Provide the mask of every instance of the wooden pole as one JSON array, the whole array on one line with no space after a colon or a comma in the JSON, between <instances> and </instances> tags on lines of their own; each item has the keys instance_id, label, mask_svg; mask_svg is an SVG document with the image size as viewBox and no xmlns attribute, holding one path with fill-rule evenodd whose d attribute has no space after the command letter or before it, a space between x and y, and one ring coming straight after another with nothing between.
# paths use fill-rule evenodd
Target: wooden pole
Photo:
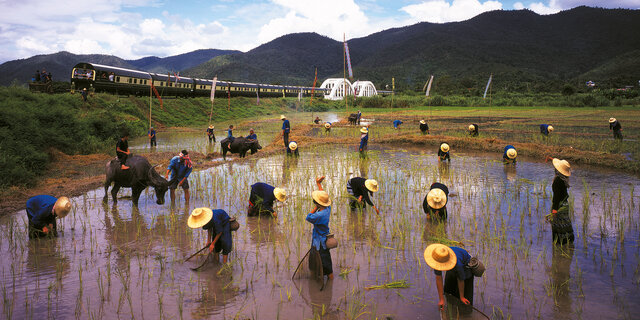
<instances>
[{"instance_id":1,"label":"wooden pole","mask_svg":"<svg viewBox=\"0 0 640 320\"><path fill-rule=\"evenodd\" d=\"M345 102L346 111L348 111L348 102L346 90L346 49L345 45L346 41L346 35L347 34L343 33L343 98Z\"/></svg>"},{"instance_id":2,"label":"wooden pole","mask_svg":"<svg viewBox=\"0 0 640 320\"><path fill-rule=\"evenodd\" d=\"M153 79L151 79L151 82L152 86L150 86L149 106L149 131L150 131L152 120L152 104L153 86Z\"/></svg>"}]
</instances>

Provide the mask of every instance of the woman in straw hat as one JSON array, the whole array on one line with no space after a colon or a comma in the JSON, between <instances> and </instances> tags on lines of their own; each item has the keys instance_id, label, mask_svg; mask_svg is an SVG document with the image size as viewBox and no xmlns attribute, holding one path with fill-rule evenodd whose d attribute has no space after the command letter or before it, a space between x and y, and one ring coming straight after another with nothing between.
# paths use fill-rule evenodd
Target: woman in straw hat
<instances>
[{"instance_id":1,"label":"woman in straw hat","mask_svg":"<svg viewBox=\"0 0 640 320\"><path fill-rule=\"evenodd\" d=\"M515 164L517 160L516 161L517 156L517 152L514 146L510 145L508 145L504 148L503 159L504 163L507 164Z\"/></svg>"},{"instance_id":2,"label":"woman in straw hat","mask_svg":"<svg viewBox=\"0 0 640 320\"><path fill-rule=\"evenodd\" d=\"M446 160L450 162L450 156L449 152L450 148L448 144L444 142L443 141L440 145L438 152L438 159L440 163L440 161L444 161Z\"/></svg>"},{"instance_id":3,"label":"woman in straw hat","mask_svg":"<svg viewBox=\"0 0 640 320\"><path fill-rule=\"evenodd\" d=\"M314 207L306 217L306 221L313 224L312 242L311 251L315 250L318 251L322 265L324 275L327 275L329 280L333 279L332 261L330 252L326 245L327 236L330 232L328 224L330 220L331 206L332 202L327 192L323 191L321 183L325 177L324 176L316 178L316 183L319 189L312 192L312 196ZM312 252L309 254L313 255L316 253Z\"/></svg>"},{"instance_id":4,"label":"woman in straw hat","mask_svg":"<svg viewBox=\"0 0 640 320\"><path fill-rule=\"evenodd\" d=\"M368 134L368 130L366 127L362 127L360 130L361 134L361 139L359 147L359 151L361 155L362 156L364 156L366 154L368 143L368 138L369 138Z\"/></svg>"},{"instance_id":5,"label":"woman in straw hat","mask_svg":"<svg viewBox=\"0 0 640 320\"><path fill-rule=\"evenodd\" d=\"M420 130L423 135L425 134L429 134L429 127L425 120L420 120Z\"/></svg>"},{"instance_id":6,"label":"woman in straw hat","mask_svg":"<svg viewBox=\"0 0 640 320\"><path fill-rule=\"evenodd\" d=\"M38 195L28 199L26 203L26 211L28 219L28 232L29 238L38 238L44 236L57 236L57 227L56 218L64 218L70 211L72 206L70 200L66 197L55 198L55 197L47 195Z\"/></svg>"},{"instance_id":7,"label":"woman in straw hat","mask_svg":"<svg viewBox=\"0 0 640 320\"><path fill-rule=\"evenodd\" d=\"M214 131L214 125L210 124L207 129L206 131L209 141L210 145L212 142L216 142Z\"/></svg>"},{"instance_id":8,"label":"woman in straw hat","mask_svg":"<svg viewBox=\"0 0 640 320\"><path fill-rule=\"evenodd\" d=\"M548 136L554 130L553 126L552 126L548 124L541 124L540 127L540 131L544 136Z\"/></svg>"},{"instance_id":9,"label":"woman in straw hat","mask_svg":"<svg viewBox=\"0 0 640 320\"><path fill-rule=\"evenodd\" d=\"M285 201L286 195L285 189L277 188L265 183L259 182L252 185L249 201L248 216L253 216L264 215L277 217L277 214L273 208L273 204L276 199L281 202Z\"/></svg>"},{"instance_id":10,"label":"woman in straw hat","mask_svg":"<svg viewBox=\"0 0 640 320\"><path fill-rule=\"evenodd\" d=\"M478 124L474 124L476 123L469 125L468 129L469 131L469 135L473 137L477 137L479 134L478 129L479 131L479 127Z\"/></svg>"},{"instance_id":11,"label":"woman in straw hat","mask_svg":"<svg viewBox=\"0 0 640 320\"><path fill-rule=\"evenodd\" d=\"M228 255L232 249L232 238L230 226L230 218L227 213L227 212L221 209L212 210L205 207L193 209L187 221L188 226L193 229L201 228L208 231L209 253L216 253L215 261L219 261L217 254L221 252L223 256L223 263L226 263L228 259Z\"/></svg>"},{"instance_id":12,"label":"woman in straw hat","mask_svg":"<svg viewBox=\"0 0 640 320\"><path fill-rule=\"evenodd\" d=\"M610 118L609 120L610 130L613 130L613 133L614 139L623 140L623 137L621 131L621 126L619 122L616 118Z\"/></svg>"},{"instance_id":13,"label":"woman in straw hat","mask_svg":"<svg viewBox=\"0 0 640 320\"><path fill-rule=\"evenodd\" d=\"M466 305L473 305L473 275L470 268L466 267L471 259L470 254L464 249L457 247L451 247L441 244L431 244L424 250L424 258L427 264L433 269L436 276L436 284L439 297L438 304L440 308L444 308L444 293L448 293L458 298ZM442 271L446 271L444 279L444 287L443 282Z\"/></svg>"},{"instance_id":14,"label":"woman in straw hat","mask_svg":"<svg viewBox=\"0 0 640 320\"><path fill-rule=\"evenodd\" d=\"M371 201L370 197L373 193L378 191L378 182L373 179L367 179L360 177L354 177L347 182L347 189L348 193L354 197L350 202L352 210L358 206L362 206L363 210L365 208L367 203L373 207L377 214L379 214L379 210Z\"/></svg>"},{"instance_id":15,"label":"woman in straw hat","mask_svg":"<svg viewBox=\"0 0 640 320\"><path fill-rule=\"evenodd\" d=\"M552 234L554 243L562 244L574 242L574 236L571 219L570 218L568 198L569 198L568 189L570 187L569 182L569 178L571 174L571 169L568 161L554 158L553 157L552 162L555 169L555 176L552 185L553 196L552 201L552 211L547 217L551 224L552 228Z\"/></svg>"},{"instance_id":16,"label":"woman in straw hat","mask_svg":"<svg viewBox=\"0 0 640 320\"><path fill-rule=\"evenodd\" d=\"M299 156L298 145L295 141L291 141L287 147L286 154L287 152L287 156Z\"/></svg>"},{"instance_id":17,"label":"woman in straw hat","mask_svg":"<svg viewBox=\"0 0 640 320\"><path fill-rule=\"evenodd\" d=\"M447 187L443 184L439 183L433 183L430 188L430 190L425 197L423 201L423 209L428 219L434 219L445 220L447 217L447 212L446 205L448 201L448 197L449 191Z\"/></svg>"}]
</instances>

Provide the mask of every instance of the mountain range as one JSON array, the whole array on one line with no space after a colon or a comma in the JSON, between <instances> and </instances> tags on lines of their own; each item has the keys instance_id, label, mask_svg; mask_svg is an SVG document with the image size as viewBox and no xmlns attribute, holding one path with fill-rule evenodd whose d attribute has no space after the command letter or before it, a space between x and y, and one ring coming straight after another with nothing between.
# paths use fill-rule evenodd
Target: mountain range
<instances>
[{"instance_id":1,"label":"mountain range","mask_svg":"<svg viewBox=\"0 0 640 320\"><path fill-rule=\"evenodd\" d=\"M495 87L510 90L534 89L541 91L556 89L566 83L578 86L590 79L603 86L637 85L640 78L640 38L636 34L640 27L640 10L579 7L551 15L540 15L528 10L486 12L466 21L438 24L424 22L404 27L390 29L348 41L355 79L370 80L379 88L390 87L394 76L397 89L421 90L431 74L435 75L435 84L442 89L481 88L492 73ZM312 85L314 67L318 67L318 81L331 77L343 77L343 43L315 33L298 33L283 36L246 52L233 51L203 50L166 58L149 57L137 60L123 60L114 56L91 55L75 55L65 52L12 61L0 65L0 84L9 84L14 78L24 82L41 66L60 74L69 73L74 64L81 61L94 62L163 73L168 70L181 71L181 75L209 78L217 75L219 79L238 81L282 84Z\"/></svg>"}]
</instances>

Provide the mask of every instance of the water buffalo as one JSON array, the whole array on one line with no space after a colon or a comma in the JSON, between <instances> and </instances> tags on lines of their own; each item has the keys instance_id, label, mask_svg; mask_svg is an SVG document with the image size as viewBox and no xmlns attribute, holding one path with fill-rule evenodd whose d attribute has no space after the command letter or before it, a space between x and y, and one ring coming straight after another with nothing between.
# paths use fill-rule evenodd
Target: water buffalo
<instances>
[{"instance_id":1,"label":"water buffalo","mask_svg":"<svg viewBox=\"0 0 640 320\"><path fill-rule=\"evenodd\" d=\"M160 205L164 204L164 198L169 185L168 181L155 171L146 158L137 155L133 156L129 156L126 161L126 165L131 168L127 170L121 170L119 160L115 159L106 164L106 180L104 185L105 193L103 201L108 202L108 189L113 181L114 185L111 191L113 202L117 204L117 193L121 187L128 187L132 188L132 198L134 206L137 206L141 192L148 186L154 187L157 199L156 203Z\"/></svg>"},{"instance_id":2,"label":"water buffalo","mask_svg":"<svg viewBox=\"0 0 640 320\"><path fill-rule=\"evenodd\" d=\"M349 115L348 120L349 124L354 125L356 125L358 121L358 117L356 113L353 113Z\"/></svg>"},{"instance_id":3,"label":"water buffalo","mask_svg":"<svg viewBox=\"0 0 640 320\"><path fill-rule=\"evenodd\" d=\"M253 139L247 139L243 137L236 137L232 143L230 148L228 147L229 143L228 142L228 138L221 141L221 146L223 157L226 161L226 152L234 153L238 153L241 158L245 157L248 150L251 150L251 154L255 154L258 150L262 148L258 141Z\"/></svg>"}]
</instances>

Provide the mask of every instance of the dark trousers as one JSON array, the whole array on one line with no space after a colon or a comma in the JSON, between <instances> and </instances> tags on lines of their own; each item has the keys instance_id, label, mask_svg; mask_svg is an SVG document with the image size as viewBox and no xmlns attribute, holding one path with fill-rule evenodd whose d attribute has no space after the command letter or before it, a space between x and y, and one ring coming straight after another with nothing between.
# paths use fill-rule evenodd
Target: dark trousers
<instances>
[{"instance_id":1,"label":"dark trousers","mask_svg":"<svg viewBox=\"0 0 640 320\"><path fill-rule=\"evenodd\" d=\"M444 282L444 292L452 295L457 298L461 297L459 294L457 273L454 269L446 272ZM464 281L464 296L470 303L470 305L473 305L473 283L474 277L470 277Z\"/></svg>"},{"instance_id":2,"label":"dark trousers","mask_svg":"<svg viewBox=\"0 0 640 320\"><path fill-rule=\"evenodd\" d=\"M150 141L150 145L151 147L156 146L157 146L156 138L151 138Z\"/></svg>"},{"instance_id":3,"label":"dark trousers","mask_svg":"<svg viewBox=\"0 0 640 320\"><path fill-rule=\"evenodd\" d=\"M117 157L121 164L121 165L125 165L126 161L126 160L128 156L126 153L118 152L117 153Z\"/></svg>"},{"instance_id":4,"label":"dark trousers","mask_svg":"<svg viewBox=\"0 0 640 320\"><path fill-rule=\"evenodd\" d=\"M315 252L313 251L317 251L319 254L322 266L323 275L329 275L333 273L331 255L329 249L323 248L321 246L319 251L318 251L313 247L312 246L310 255L315 257ZM313 260L310 256L310 268L313 268L312 264L315 262Z\"/></svg>"},{"instance_id":5,"label":"dark trousers","mask_svg":"<svg viewBox=\"0 0 640 320\"><path fill-rule=\"evenodd\" d=\"M289 143L289 134L288 132L284 132L283 135L283 139L285 147L288 147Z\"/></svg>"},{"instance_id":6,"label":"dark trousers","mask_svg":"<svg viewBox=\"0 0 640 320\"><path fill-rule=\"evenodd\" d=\"M211 134L213 135L209 135L208 137L209 139L209 143L216 142L215 135Z\"/></svg>"},{"instance_id":7,"label":"dark trousers","mask_svg":"<svg viewBox=\"0 0 640 320\"><path fill-rule=\"evenodd\" d=\"M613 132L614 138L614 139L623 140L623 137L621 131L618 130Z\"/></svg>"}]
</instances>

